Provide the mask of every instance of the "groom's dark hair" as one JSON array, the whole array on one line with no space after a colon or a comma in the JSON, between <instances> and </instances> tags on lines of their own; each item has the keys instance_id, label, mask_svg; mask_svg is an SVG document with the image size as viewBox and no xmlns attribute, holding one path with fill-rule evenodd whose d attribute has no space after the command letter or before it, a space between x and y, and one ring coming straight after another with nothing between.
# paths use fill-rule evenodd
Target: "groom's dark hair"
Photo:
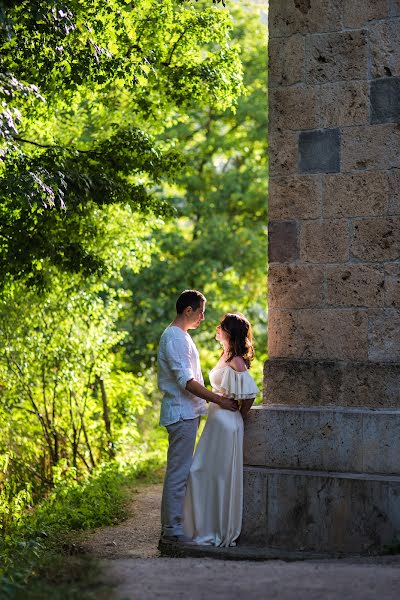
<instances>
[{"instance_id":1,"label":"groom's dark hair","mask_svg":"<svg viewBox=\"0 0 400 600\"><path fill-rule=\"evenodd\" d=\"M180 295L176 302L176 310L177 314L182 314L185 309L190 306L193 310L197 310L200 306L202 302L206 302L205 296L200 292L196 290L184 290Z\"/></svg>"}]
</instances>

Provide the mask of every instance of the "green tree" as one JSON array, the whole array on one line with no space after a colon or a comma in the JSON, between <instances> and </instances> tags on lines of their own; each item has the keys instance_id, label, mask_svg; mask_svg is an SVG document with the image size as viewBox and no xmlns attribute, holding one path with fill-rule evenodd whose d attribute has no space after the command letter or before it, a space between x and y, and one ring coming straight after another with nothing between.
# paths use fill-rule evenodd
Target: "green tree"
<instances>
[{"instance_id":1,"label":"green tree","mask_svg":"<svg viewBox=\"0 0 400 600\"><path fill-rule=\"evenodd\" d=\"M96 252L94 241L98 236L94 208L116 203L128 204L134 212L163 215L168 212L168 198L162 191L162 183L174 177L183 159L171 145L157 143L153 137L175 123L190 107L209 105L222 108L231 105L241 90L241 67L238 50L228 38L231 27L228 12L214 8L199 8L188 3L180 4L171 0L140 0L133 2L122 0L75 0L68 3L24 0L20 2L2 2L0 17L0 156L0 263L3 273L32 279L36 284L43 280L43 261L65 271L104 274L104 264Z\"/></svg>"},{"instance_id":2,"label":"green tree","mask_svg":"<svg viewBox=\"0 0 400 600\"><path fill-rule=\"evenodd\" d=\"M185 168L176 176L174 186L169 188L178 217L153 234L161 250L153 256L151 264L136 276L126 272L125 285L132 293L132 301L127 310L124 325L130 333L125 341L130 368L140 371L154 364L159 336L173 315L175 298L183 289L195 287L203 291L209 300L206 315L208 324L195 333L204 351L204 365L208 367L215 357L215 347L213 326L224 312L236 310L245 312L255 325L255 335L260 359L265 358L266 346L267 198L267 43L266 26L261 22L258 8L253 6L242 7L236 4L229 7L233 23L232 39L240 46L246 93L239 99L236 111L230 109L220 110L210 106L193 109L174 126L163 132L163 138L185 155ZM261 369L257 368L259 379L261 383Z\"/></svg>"}]
</instances>

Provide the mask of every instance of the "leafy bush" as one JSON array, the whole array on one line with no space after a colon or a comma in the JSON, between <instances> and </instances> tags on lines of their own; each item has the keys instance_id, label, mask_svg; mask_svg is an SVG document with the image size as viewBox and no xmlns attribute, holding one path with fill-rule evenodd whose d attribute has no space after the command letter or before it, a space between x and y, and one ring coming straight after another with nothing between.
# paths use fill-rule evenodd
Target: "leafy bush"
<instances>
[{"instance_id":1,"label":"leafy bush","mask_svg":"<svg viewBox=\"0 0 400 600\"><path fill-rule=\"evenodd\" d=\"M81 483L76 480L74 469L62 463L54 469L55 487L51 494L34 508L27 506L23 503L24 498L31 499L27 490L25 497L21 491L18 500L11 504L7 498L0 506L1 522L7 523L7 532L3 529L0 539L0 598L16 598L29 585L37 579L44 576L44 566L55 562L61 570L69 565L63 566L66 558L63 554L63 547L68 548L68 533L115 523L124 516L124 505L126 498L126 488L139 480L159 478L160 456L156 453L149 453L129 466L115 461L100 465Z\"/></svg>"}]
</instances>

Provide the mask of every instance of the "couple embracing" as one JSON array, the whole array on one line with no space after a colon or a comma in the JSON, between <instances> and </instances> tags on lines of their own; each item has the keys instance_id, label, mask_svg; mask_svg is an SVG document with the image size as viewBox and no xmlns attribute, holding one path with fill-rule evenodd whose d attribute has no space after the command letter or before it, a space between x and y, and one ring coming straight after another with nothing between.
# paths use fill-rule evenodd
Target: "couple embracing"
<instances>
[{"instance_id":1,"label":"couple embracing","mask_svg":"<svg viewBox=\"0 0 400 600\"><path fill-rule=\"evenodd\" d=\"M259 390L248 371L254 355L251 326L248 320L241 314L227 313L216 328L216 338L224 348L216 366L209 373L212 391L204 386L198 351L188 331L197 328L204 319L206 300L203 294L195 290L184 290L176 302L176 318L165 330L161 337L158 354L158 385L163 394L160 423L167 428L169 441L168 454L161 509L162 541L180 544L195 544L221 546L234 546L241 530L243 493L243 418L249 410ZM193 454L200 417L209 414L194 455Z\"/></svg>"}]
</instances>

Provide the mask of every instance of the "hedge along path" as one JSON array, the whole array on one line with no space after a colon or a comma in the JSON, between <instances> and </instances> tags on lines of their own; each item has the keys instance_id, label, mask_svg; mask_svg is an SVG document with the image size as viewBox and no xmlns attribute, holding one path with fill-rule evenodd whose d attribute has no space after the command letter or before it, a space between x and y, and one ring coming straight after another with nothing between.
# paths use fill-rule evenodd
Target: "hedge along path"
<instances>
[{"instance_id":1,"label":"hedge along path","mask_svg":"<svg viewBox=\"0 0 400 600\"><path fill-rule=\"evenodd\" d=\"M161 556L157 548L160 531L160 512L162 484L135 484L127 510L128 518L117 526L99 528L80 542L87 553L100 560L100 585L112 586L112 595L108 600L215 600L263 600L322 600L375 600L379 597L389 600L398 600L400 584L400 556L352 559L303 561L289 563L277 559L266 562L216 560L212 558L173 558Z\"/></svg>"}]
</instances>

